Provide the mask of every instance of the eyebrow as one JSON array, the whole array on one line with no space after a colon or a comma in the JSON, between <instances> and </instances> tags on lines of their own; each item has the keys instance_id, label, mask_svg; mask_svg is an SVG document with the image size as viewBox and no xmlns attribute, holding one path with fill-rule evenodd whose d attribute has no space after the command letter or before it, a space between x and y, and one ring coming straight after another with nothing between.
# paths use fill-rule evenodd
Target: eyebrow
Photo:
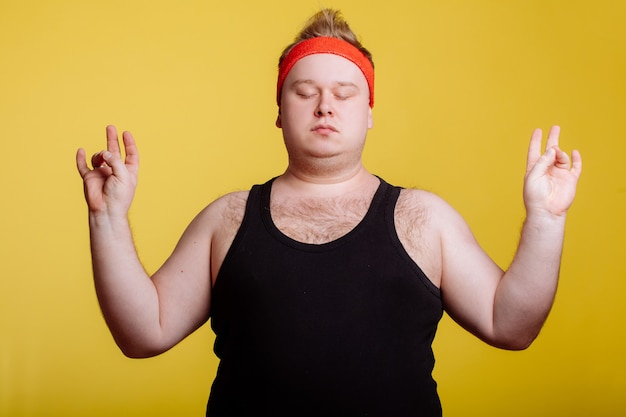
<instances>
[{"instance_id":1,"label":"eyebrow","mask_svg":"<svg viewBox=\"0 0 626 417\"><path fill-rule=\"evenodd\" d=\"M317 82L311 79L299 79L291 83L292 88L302 84L313 85ZM347 81L338 81L334 82L334 84L340 87L353 87L357 89L358 89L358 87L355 83Z\"/></svg>"}]
</instances>

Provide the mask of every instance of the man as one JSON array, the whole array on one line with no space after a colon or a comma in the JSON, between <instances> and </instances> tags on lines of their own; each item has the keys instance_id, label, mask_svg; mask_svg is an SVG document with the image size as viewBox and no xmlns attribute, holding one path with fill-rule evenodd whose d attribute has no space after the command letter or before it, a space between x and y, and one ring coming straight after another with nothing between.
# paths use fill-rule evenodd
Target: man
<instances>
[{"instance_id":1,"label":"man","mask_svg":"<svg viewBox=\"0 0 626 417\"><path fill-rule=\"evenodd\" d=\"M367 131L371 128L374 99L374 71L370 56L337 12L325 10L313 16L294 44L290 45L280 59L277 92L279 114L276 123L282 130L290 161L284 174L246 192L231 193L211 203L189 225L171 256L151 278L146 274L136 254L127 218L137 181L139 158L133 135L125 131L122 137L127 158L122 160L115 127L107 127L107 149L92 156L93 169L88 168L83 149L77 152L77 166L83 180L88 204L95 286L104 316L119 347L130 357L151 357L169 349L211 318L216 335L215 351L221 362L206 411L209 416L254 415L330 415L437 416L442 413L431 372L434 364L431 345L443 308L463 327L491 345L507 349L524 349L535 339L551 307L557 284L566 213L572 202L582 166L580 154L572 151L572 160L558 147L559 127L551 128L544 154L540 153L542 131L532 133L524 189L527 214L516 256L507 271L502 271L482 250L459 214L437 196L422 190L395 188L367 171L360 160Z\"/></svg>"}]
</instances>

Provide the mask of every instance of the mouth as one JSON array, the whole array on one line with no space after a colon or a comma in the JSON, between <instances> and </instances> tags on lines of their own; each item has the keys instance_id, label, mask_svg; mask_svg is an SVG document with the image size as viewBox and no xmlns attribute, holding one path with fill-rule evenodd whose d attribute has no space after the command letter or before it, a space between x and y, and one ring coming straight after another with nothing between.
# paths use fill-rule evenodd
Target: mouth
<instances>
[{"instance_id":1,"label":"mouth","mask_svg":"<svg viewBox=\"0 0 626 417\"><path fill-rule=\"evenodd\" d=\"M334 126L327 124L317 124L310 130L312 131L319 134L323 135L327 135L338 132L338 131Z\"/></svg>"}]
</instances>

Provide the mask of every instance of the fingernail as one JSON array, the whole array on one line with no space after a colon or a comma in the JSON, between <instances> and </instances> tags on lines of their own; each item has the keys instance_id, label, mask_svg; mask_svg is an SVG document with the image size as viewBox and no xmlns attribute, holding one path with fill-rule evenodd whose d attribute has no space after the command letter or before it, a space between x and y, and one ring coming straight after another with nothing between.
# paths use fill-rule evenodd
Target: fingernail
<instances>
[{"instance_id":1,"label":"fingernail","mask_svg":"<svg viewBox=\"0 0 626 417\"><path fill-rule=\"evenodd\" d=\"M107 151L105 151L103 155L104 158L107 159L111 157L112 156L111 152Z\"/></svg>"}]
</instances>

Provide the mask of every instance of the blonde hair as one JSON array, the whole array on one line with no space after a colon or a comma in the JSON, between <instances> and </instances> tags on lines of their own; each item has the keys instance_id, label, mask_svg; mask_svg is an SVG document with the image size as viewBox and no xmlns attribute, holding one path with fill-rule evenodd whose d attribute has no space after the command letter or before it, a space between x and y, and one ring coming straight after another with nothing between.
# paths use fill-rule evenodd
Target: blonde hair
<instances>
[{"instance_id":1,"label":"blonde hair","mask_svg":"<svg viewBox=\"0 0 626 417\"><path fill-rule=\"evenodd\" d=\"M279 59L279 67L286 56L293 47L304 40L316 37L332 37L341 39L351 44L361 51L368 59L371 63L373 68L374 65L371 53L361 44L356 35L351 29L339 10L327 9L323 9L318 12L309 18L304 27L291 44L284 49Z\"/></svg>"}]
</instances>

